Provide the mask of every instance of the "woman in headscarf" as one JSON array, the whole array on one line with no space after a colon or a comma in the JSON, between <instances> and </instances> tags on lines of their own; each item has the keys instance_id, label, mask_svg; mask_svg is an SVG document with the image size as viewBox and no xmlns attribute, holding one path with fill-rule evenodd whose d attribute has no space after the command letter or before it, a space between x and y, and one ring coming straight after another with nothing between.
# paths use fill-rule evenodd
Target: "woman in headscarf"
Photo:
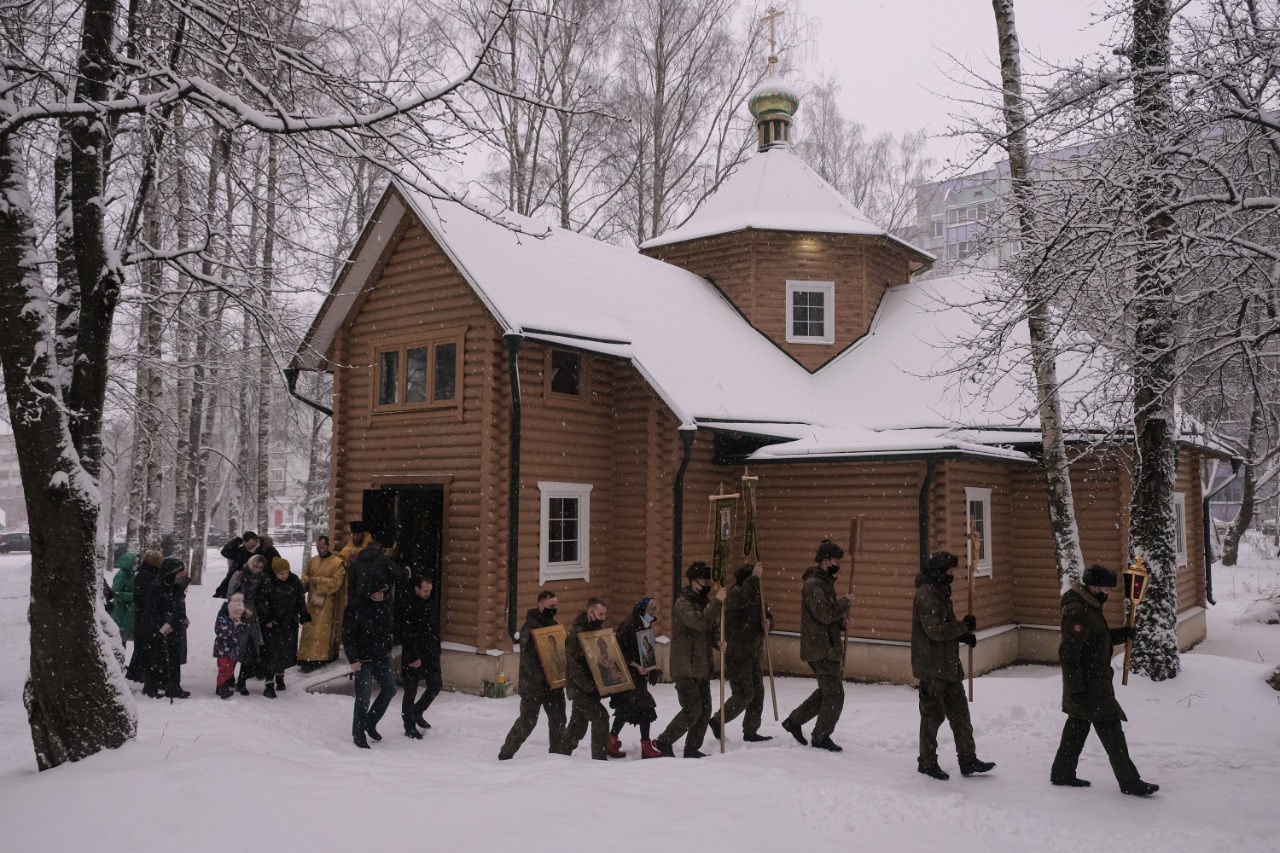
<instances>
[{"instance_id":1,"label":"woman in headscarf","mask_svg":"<svg viewBox=\"0 0 1280 853\"><path fill-rule=\"evenodd\" d=\"M651 742L650 725L657 719L656 702L648 687L657 683L660 674L656 665L646 666L642 661L636 634L651 627L657 617L660 606L658 599L646 596L637 603L630 614L615 630L615 636L636 688L610 696L610 706L614 711L614 719L607 745L607 752L615 758L623 755L619 735L624 725L631 724L639 726L641 735L642 758L655 758L661 755Z\"/></svg>"}]
</instances>

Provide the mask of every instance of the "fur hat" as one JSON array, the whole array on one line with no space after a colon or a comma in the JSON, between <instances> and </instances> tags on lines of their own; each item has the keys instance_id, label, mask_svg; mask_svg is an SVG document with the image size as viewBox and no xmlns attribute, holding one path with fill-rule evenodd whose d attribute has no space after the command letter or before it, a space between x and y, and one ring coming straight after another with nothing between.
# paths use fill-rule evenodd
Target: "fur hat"
<instances>
[{"instance_id":1,"label":"fur hat","mask_svg":"<svg viewBox=\"0 0 1280 853\"><path fill-rule=\"evenodd\" d=\"M705 563L698 561L689 565L686 571L686 578L690 580L710 580L712 575L710 567Z\"/></svg>"},{"instance_id":2,"label":"fur hat","mask_svg":"<svg viewBox=\"0 0 1280 853\"><path fill-rule=\"evenodd\" d=\"M150 566L154 569L158 569L162 565L163 557L160 551L156 550L146 550L142 556L142 561Z\"/></svg>"},{"instance_id":3,"label":"fur hat","mask_svg":"<svg viewBox=\"0 0 1280 853\"><path fill-rule=\"evenodd\" d=\"M746 582L752 574L754 570L754 564L744 564L737 569L734 574L735 585L740 585Z\"/></svg>"},{"instance_id":4,"label":"fur hat","mask_svg":"<svg viewBox=\"0 0 1280 853\"><path fill-rule=\"evenodd\" d=\"M824 560L829 559L840 559L844 557L845 553L843 549L837 544L830 540L824 539L818 547L814 559L816 563L820 563Z\"/></svg>"},{"instance_id":5,"label":"fur hat","mask_svg":"<svg viewBox=\"0 0 1280 853\"><path fill-rule=\"evenodd\" d=\"M1082 583L1086 586L1096 586L1113 588L1117 586L1118 577L1116 573L1099 564L1094 564L1084 571L1082 578Z\"/></svg>"},{"instance_id":6,"label":"fur hat","mask_svg":"<svg viewBox=\"0 0 1280 853\"><path fill-rule=\"evenodd\" d=\"M943 575L950 569L956 568L959 562L957 556L947 551L943 550L932 553L926 560L924 566L924 570L927 574L934 575Z\"/></svg>"},{"instance_id":7,"label":"fur hat","mask_svg":"<svg viewBox=\"0 0 1280 853\"><path fill-rule=\"evenodd\" d=\"M185 568L183 561L175 557L169 557L163 559L160 565L160 575L165 576L178 573Z\"/></svg>"},{"instance_id":8,"label":"fur hat","mask_svg":"<svg viewBox=\"0 0 1280 853\"><path fill-rule=\"evenodd\" d=\"M276 557L271 560L271 570L273 574L277 574L281 572L287 572L291 570L291 567L289 561L282 557Z\"/></svg>"}]
</instances>

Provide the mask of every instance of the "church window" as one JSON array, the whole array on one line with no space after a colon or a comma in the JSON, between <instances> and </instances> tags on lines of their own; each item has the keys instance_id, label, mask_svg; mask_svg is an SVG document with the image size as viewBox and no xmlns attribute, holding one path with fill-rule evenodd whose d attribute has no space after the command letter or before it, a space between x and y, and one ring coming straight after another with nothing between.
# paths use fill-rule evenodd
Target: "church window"
<instances>
[{"instance_id":1,"label":"church window","mask_svg":"<svg viewBox=\"0 0 1280 853\"><path fill-rule=\"evenodd\" d=\"M992 557L991 488L965 488L966 504L966 537L970 530L978 535L974 545L975 551L972 558L976 569L976 576L989 578L992 574Z\"/></svg>"},{"instance_id":2,"label":"church window","mask_svg":"<svg viewBox=\"0 0 1280 853\"><path fill-rule=\"evenodd\" d=\"M787 313L787 341L793 343L831 344L834 340L834 282L788 281L786 285Z\"/></svg>"},{"instance_id":3,"label":"church window","mask_svg":"<svg viewBox=\"0 0 1280 853\"><path fill-rule=\"evenodd\" d=\"M553 580L590 579L589 545L590 539L590 494L593 486L588 484L540 481L538 487L541 494L540 519L540 585Z\"/></svg>"},{"instance_id":4,"label":"church window","mask_svg":"<svg viewBox=\"0 0 1280 853\"><path fill-rule=\"evenodd\" d=\"M551 354L551 379L550 383L551 391L555 393L577 396L581 394L581 357L579 353L566 350L553 350Z\"/></svg>"},{"instance_id":5,"label":"church window","mask_svg":"<svg viewBox=\"0 0 1280 853\"><path fill-rule=\"evenodd\" d=\"M1186 497L1184 492L1175 492L1173 496L1174 502L1174 542L1176 558L1176 566L1180 569L1185 568L1190 564L1188 560L1186 514Z\"/></svg>"},{"instance_id":6,"label":"church window","mask_svg":"<svg viewBox=\"0 0 1280 853\"><path fill-rule=\"evenodd\" d=\"M460 403L457 387L457 370L466 328L441 330L430 340L416 342L403 346L378 350L375 361L378 374L374 409L378 411L401 411L413 409L457 409Z\"/></svg>"}]
</instances>

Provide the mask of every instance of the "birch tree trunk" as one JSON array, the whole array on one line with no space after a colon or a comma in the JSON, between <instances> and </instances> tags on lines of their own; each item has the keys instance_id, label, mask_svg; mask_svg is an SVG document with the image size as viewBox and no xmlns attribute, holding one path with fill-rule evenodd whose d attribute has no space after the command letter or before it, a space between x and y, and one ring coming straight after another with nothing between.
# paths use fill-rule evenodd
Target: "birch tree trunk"
<instances>
[{"instance_id":1,"label":"birch tree trunk","mask_svg":"<svg viewBox=\"0 0 1280 853\"><path fill-rule=\"evenodd\" d=\"M178 376L176 385L175 460L173 471L175 490L173 525L173 553L189 567L191 562L193 513L192 508L193 439L190 424L194 408L193 389L196 364L194 338L199 320L189 309L188 292L191 281L190 276L180 270L177 283L177 294L174 304L177 315L176 366ZM174 180L177 198L176 247L185 251L190 245L190 208L188 166L182 145L182 109L175 114L175 134Z\"/></svg>"},{"instance_id":2,"label":"birch tree trunk","mask_svg":"<svg viewBox=\"0 0 1280 853\"><path fill-rule=\"evenodd\" d=\"M1135 219L1142 224L1136 260L1134 304L1134 423L1136 439L1129 539L1130 553L1143 553L1150 575L1146 599L1138 611L1137 632L1132 658L1133 669L1157 681L1176 677L1181 669L1177 639L1177 608L1174 493L1176 450L1174 411L1177 378L1175 324L1177 313L1168 239L1173 229L1173 219L1164 206L1170 195L1170 156L1161 144L1173 118L1170 97L1170 0L1133 0L1130 60L1134 75L1134 144L1146 152L1147 162L1135 177L1136 201Z\"/></svg>"},{"instance_id":3,"label":"birch tree trunk","mask_svg":"<svg viewBox=\"0 0 1280 853\"><path fill-rule=\"evenodd\" d=\"M1051 316L1049 294L1034 272L1023 270L1018 282L1024 295L1037 403L1042 436L1043 464L1047 480L1048 505L1060 586L1064 592L1082 577L1083 561L1074 507L1056 364L1056 326ZM992 0L998 35L1003 93L1003 106L1012 193L1021 235L1029 244L1035 229L1034 212L1030 197L1030 170L1020 60L1020 45L1014 16L1014 0Z\"/></svg>"},{"instance_id":4,"label":"birch tree trunk","mask_svg":"<svg viewBox=\"0 0 1280 853\"><path fill-rule=\"evenodd\" d=\"M1254 397L1247 437L1247 445L1240 507L1224 538L1221 561L1224 566L1234 566L1237 562L1240 541L1252 522L1255 507L1256 489L1256 473L1255 468L1259 443L1263 429L1262 401Z\"/></svg>"},{"instance_id":5,"label":"birch tree trunk","mask_svg":"<svg viewBox=\"0 0 1280 853\"><path fill-rule=\"evenodd\" d=\"M267 171L263 244L263 268L260 323L258 333L260 337L258 389L257 436L257 480L256 503L259 532L264 534L269 527L270 414L273 365L268 319L271 315L274 280L274 255L277 220L278 169L276 139L272 135L267 142Z\"/></svg>"}]
</instances>

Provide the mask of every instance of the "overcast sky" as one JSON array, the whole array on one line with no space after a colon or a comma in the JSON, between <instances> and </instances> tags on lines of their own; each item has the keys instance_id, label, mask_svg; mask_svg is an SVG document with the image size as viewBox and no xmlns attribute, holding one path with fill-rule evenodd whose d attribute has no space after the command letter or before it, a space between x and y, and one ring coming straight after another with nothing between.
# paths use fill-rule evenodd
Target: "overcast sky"
<instances>
[{"instance_id":1,"label":"overcast sky","mask_svg":"<svg viewBox=\"0 0 1280 853\"><path fill-rule=\"evenodd\" d=\"M944 134L955 106L946 96L966 97L965 88L953 81L964 74L956 64L961 61L989 80L998 77L997 44L991 0L801 0L804 14L815 19L816 51L805 63L805 78L836 73L842 84L841 107L846 117L862 123L870 133L900 132L925 126L934 134ZM1094 52L1110 33L1110 21L1096 23L1106 11L1106 0L1017 0L1015 11L1024 51L1051 60L1067 60ZM936 139L930 151L938 161L964 155L952 140ZM803 104L796 121L805 120Z\"/></svg>"}]
</instances>

